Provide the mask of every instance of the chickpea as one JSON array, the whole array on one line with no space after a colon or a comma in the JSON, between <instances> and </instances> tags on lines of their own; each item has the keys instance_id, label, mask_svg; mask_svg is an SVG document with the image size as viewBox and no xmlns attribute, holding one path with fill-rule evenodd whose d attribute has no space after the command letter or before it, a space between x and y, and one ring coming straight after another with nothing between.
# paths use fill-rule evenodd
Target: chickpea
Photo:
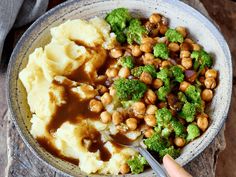
<instances>
[{"instance_id":1,"label":"chickpea","mask_svg":"<svg viewBox=\"0 0 236 177\"><path fill-rule=\"evenodd\" d=\"M141 76L140 77L140 81L144 82L146 84L151 84L152 82L152 76L147 72L142 72Z\"/></svg>"},{"instance_id":2,"label":"chickpea","mask_svg":"<svg viewBox=\"0 0 236 177\"><path fill-rule=\"evenodd\" d=\"M150 31L150 36L152 37L156 37L158 35L159 29L157 28L154 29Z\"/></svg>"},{"instance_id":3,"label":"chickpea","mask_svg":"<svg viewBox=\"0 0 236 177\"><path fill-rule=\"evenodd\" d=\"M122 67L119 72L118 75L118 76L122 78L126 78L130 75L130 71L129 68L125 67Z\"/></svg>"},{"instance_id":4,"label":"chickpea","mask_svg":"<svg viewBox=\"0 0 236 177\"><path fill-rule=\"evenodd\" d=\"M155 89L159 89L163 84L163 81L162 80L157 78L157 79L154 80L152 84L152 85Z\"/></svg>"},{"instance_id":5,"label":"chickpea","mask_svg":"<svg viewBox=\"0 0 236 177\"><path fill-rule=\"evenodd\" d=\"M129 118L127 119L126 120L126 124L130 130L135 130L137 127L138 122L137 121L135 118Z\"/></svg>"},{"instance_id":6,"label":"chickpea","mask_svg":"<svg viewBox=\"0 0 236 177\"><path fill-rule=\"evenodd\" d=\"M110 122L111 122L112 118L110 113L106 111L103 111L100 116L101 117L101 121L106 124Z\"/></svg>"},{"instance_id":7,"label":"chickpea","mask_svg":"<svg viewBox=\"0 0 236 177\"><path fill-rule=\"evenodd\" d=\"M203 132L207 129L208 125L208 119L205 117L199 117L197 120L197 125Z\"/></svg>"},{"instance_id":8,"label":"chickpea","mask_svg":"<svg viewBox=\"0 0 236 177\"><path fill-rule=\"evenodd\" d=\"M189 44L193 44L195 42L193 40L189 38L185 38L184 42L185 42Z\"/></svg>"},{"instance_id":9,"label":"chickpea","mask_svg":"<svg viewBox=\"0 0 236 177\"><path fill-rule=\"evenodd\" d=\"M214 69L208 69L205 73L205 77L208 78L212 78L216 79L217 77L217 71Z\"/></svg>"},{"instance_id":10,"label":"chickpea","mask_svg":"<svg viewBox=\"0 0 236 177\"><path fill-rule=\"evenodd\" d=\"M153 30L154 28L155 30L155 26L157 26L149 21L148 20L145 24L145 27L149 32Z\"/></svg>"},{"instance_id":11,"label":"chickpea","mask_svg":"<svg viewBox=\"0 0 236 177\"><path fill-rule=\"evenodd\" d=\"M145 53L143 56L143 62L145 65L149 64L153 64L154 62L154 55L150 53Z\"/></svg>"},{"instance_id":12,"label":"chickpea","mask_svg":"<svg viewBox=\"0 0 236 177\"><path fill-rule=\"evenodd\" d=\"M157 97L155 93L153 93L155 92L150 89L148 89L145 94L144 97L144 99L145 103L150 104L154 104L156 101Z\"/></svg>"},{"instance_id":13,"label":"chickpea","mask_svg":"<svg viewBox=\"0 0 236 177\"><path fill-rule=\"evenodd\" d=\"M151 137L154 133L154 130L151 128L147 129L144 133L144 136L147 138Z\"/></svg>"},{"instance_id":14,"label":"chickpea","mask_svg":"<svg viewBox=\"0 0 236 177\"><path fill-rule=\"evenodd\" d=\"M200 51L201 50L201 46L198 44L192 44L192 47L193 51Z\"/></svg>"},{"instance_id":15,"label":"chickpea","mask_svg":"<svg viewBox=\"0 0 236 177\"><path fill-rule=\"evenodd\" d=\"M107 77L106 75L99 75L96 79L97 84L98 83L102 83L106 81Z\"/></svg>"},{"instance_id":16,"label":"chickpea","mask_svg":"<svg viewBox=\"0 0 236 177\"><path fill-rule=\"evenodd\" d=\"M121 113L117 111L114 111L112 115L112 121L114 125L118 125L118 124L122 123L123 119L123 117Z\"/></svg>"},{"instance_id":17,"label":"chickpea","mask_svg":"<svg viewBox=\"0 0 236 177\"><path fill-rule=\"evenodd\" d=\"M114 58L118 58L122 56L123 52L122 53L122 49L114 48L115 49L111 49L110 52L110 56Z\"/></svg>"},{"instance_id":18,"label":"chickpea","mask_svg":"<svg viewBox=\"0 0 236 177\"><path fill-rule=\"evenodd\" d=\"M150 115L154 115L157 109L158 108L154 105L148 105L146 110L146 114Z\"/></svg>"},{"instance_id":19,"label":"chickpea","mask_svg":"<svg viewBox=\"0 0 236 177\"><path fill-rule=\"evenodd\" d=\"M156 126L156 119L154 115L146 115L144 118L145 123L149 126L153 127Z\"/></svg>"},{"instance_id":20,"label":"chickpea","mask_svg":"<svg viewBox=\"0 0 236 177\"><path fill-rule=\"evenodd\" d=\"M153 45L150 43L145 43L140 45L140 49L142 52L151 53L152 51Z\"/></svg>"},{"instance_id":21,"label":"chickpea","mask_svg":"<svg viewBox=\"0 0 236 177\"><path fill-rule=\"evenodd\" d=\"M142 44L147 44L145 43L154 44L156 43L155 39L154 39L150 37L143 37L141 41Z\"/></svg>"},{"instance_id":22,"label":"chickpea","mask_svg":"<svg viewBox=\"0 0 236 177\"><path fill-rule=\"evenodd\" d=\"M191 44L184 42L181 44L180 45L180 50L183 51L187 51L192 50L192 48Z\"/></svg>"},{"instance_id":23,"label":"chickpea","mask_svg":"<svg viewBox=\"0 0 236 177\"><path fill-rule=\"evenodd\" d=\"M169 50L174 52L178 52L180 50L180 46L176 43L170 43L168 46Z\"/></svg>"},{"instance_id":24,"label":"chickpea","mask_svg":"<svg viewBox=\"0 0 236 177\"><path fill-rule=\"evenodd\" d=\"M212 90L208 89L205 89L203 90L201 95L203 100L207 102L211 101L213 97L213 93Z\"/></svg>"},{"instance_id":25,"label":"chickpea","mask_svg":"<svg viewBox=\"0 0 236 177\"><path fill-rule=\"evenodd\" d=\"M124 133L128 132L129 129L127 125L123 123L122 123L118 125L116 125L116 129L120 132L124 134Z\"/></svg>"},{"instance_id":26,"label":"chickpea","mask_svg":"<svg viewBox=\"0 0 236 177\"><path fill-rule=\"evenodd\" d=\"M159 29L160 34L164 35L168 29L169 28L165 25L161 25L160 24Z\"/></svg>"},{"instance_id":27,"label":"chickpea","mask_svg":"<svg viewBox=\"0 0 236 177\"><path fill-rule=\"evenodd\" d=\"M98 91L100 95L101 95L108 91L107 87L106 87L103 85L98 85L97 88Z\"/></svg>"},{"instance_id":28,"label":"chickpea","mask_svg":"<svg viewBox=\"0 0 236 177\"><path fill-rule=\"evenodd\" d=\"M113 78L117 76L118 74L118 69L116 68L108 68L106 72L106 74L109 78Z\"/></svg>"},{"instance_id":29,"label":"chickpea","mask_svg":"<svg viewBox=\"0 0 236 177\"><path fill-rule=\"evenodd\" d=\"M179 147L183 147L185 144L186 143L185 139L184 139L180 137L176 137L174 140L175 145Z\"/></svg>"},{"instance_id":30,"label":"chickpea","mask_svg":"<svg viewBox=\"0 0 236 177\"><path fill-rule=\"evenodd\" d=\"M189 69L192 68L193 63L191 58L183 58L182 57L181 64L185 69Z\"/></svg>"},{"instance_id":31,"label":"chickpea","mask_svg":"<svg viewBox=\"0 0 236 177\"><path fill-rule=\"evenodd\" d=\"M132 55L136 57L137 57L141 56L142 52L140 49L141 48L137 45L136 45L132 47Z\"/></svg>"},{"instance_id":32,"label":"chickpea","mask_svg":"<svg viewBox=\"0 0 236 177\"><path fill-rule=\"evenodd\" d=\"M216 87L216 82L214 78L206 78L204 82L204 83L206 87L206 88L213 89Z\"/></svg>"},{"instance_id":33,"label":"chickpea","mask_svg":"<svg viewBox=\"0 0 236 177\"><path fill-rule=\"evenodd\" d=\"M188 87L188 86L192 85L188 82L184 81L180 83L180 87L179 90L183 92L185 92Z\"/></svg>"},{"instance_id":34,"label":"chickpea","mask_svg":"<svg viewBox=\"0 0 236 177\"><path fill-rule=\"evenodd\" d=\"M162 60L158 58L156 58L154 59L152 64L157 68L160 66L161 66Z\"/></svg>"},{"instance_id":35,"label":"chickpea","mask_svg":"<svg viewBox=\"0 0 236 177\"><path fill-rule=\"evenodd\" d=\"M112 97L113 96L116 94L116 91L114 87L110 87L109 89L109 93Z\"/></svg>"},{"instance_id":36,"label":"chickpea","mask_svg":"<svg viewBox=\"0 0 236 177\"><path fill-rule=\"evenodd\" d=\"M176 31L177 31L185 38L187 35L187 31L185 27L179 26L180 27L176 27Z\"/></svg>"},{"instance_id":37,"label":"chickpea","mask_svg":"<svg viewBox=\"0 0 236 177\"><path fill-rule=\"evenodd\" d=\"M209 116L205 113L202 113L197 115L197 119L202 118L207 118L208 120Z\"/></svg>"},{"instance_id":38,"label":"chickpea","mask_svg":"<svg viewBox=\"0 0 236 177\"><path fill-rule=\"evenodd\" d=\"M112 97L107 91L106 94L105 92L101 98L101 102L104 104L102 105L107 105L111 103L112 101Z\"/></svg>"},{"instance_id":39,"label":"chickpea","mask_svg":"<svg viewBox=\"0 0 236 177\"><path fill-rule=\"evenodd\" d=\"M102 111L103 107L102 103L99 101L95 99L92 99L89 103L89 107L90 111L98 113Z\"/></svg>"},{"instance_id":40,"label":"chickpea","mask_svg":"<svg viewBox=\"0 0 236 177\"><path fill-rule=\"evenodd\" d=\"M191 54L189 51L181 51L180 54L180 58L189 58Z\"/></svg>"},{"instance_id":41,"label":"chickpea","mask_svg":"<svg viewBox=\"0 0 236 177\"><path fill-rule=\"evenodd\" d=\"M121 165L120 170L121 175L122 174L126 174L130 172L130 168L126 162L125 164Z\"/></svg>"},{"instance_id":42,"label":"chickpea","mask_svg":"<svg viewBox=\"0 0 236 177\"><path fill-rule=\"evenodd\" d=\"M153 13L149 18L149 21L154 24L158 24L161 20L161 16L158 14L157 13Z\"/></svg>"},{"instance_id":43,"label":"chickpea","mask_svg":"<svg viewBox=\"0 0 236 177\"><path fill-rule=\"evenodd\" d=\"M164 60L161 64L161 67L164 68L168 67L172 65L173 64L169 61Z\"/></svg>"},{"instance_id":44,"label":"chickpea","mask_svg":"<svg viewBox=\"0 0 236 177\"><path fill-rule=\"evenodd\" d=\"M135 102L132 106L133 112L135 116L139 118L143 118L145 114L146 110L145 104L142 102Z\"/></svg>"}]
</instances>

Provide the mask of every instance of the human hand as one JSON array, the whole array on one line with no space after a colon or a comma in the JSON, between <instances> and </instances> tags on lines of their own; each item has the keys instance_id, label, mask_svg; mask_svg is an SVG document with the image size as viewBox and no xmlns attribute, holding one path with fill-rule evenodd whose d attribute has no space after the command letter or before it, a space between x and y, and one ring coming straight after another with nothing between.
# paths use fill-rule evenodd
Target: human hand
<instances>
[{"instance_id":1,"label":"human hand","mask_svg":"<svg viewBox=\"0 0 236 177\"><path fill-rule=\"evenodd\" d=\"M165 155L163 159L163 164L166 170L170 177L192 177L192 175L191 175L187 172L169 155Z\"/></svg>"}]
</instances>

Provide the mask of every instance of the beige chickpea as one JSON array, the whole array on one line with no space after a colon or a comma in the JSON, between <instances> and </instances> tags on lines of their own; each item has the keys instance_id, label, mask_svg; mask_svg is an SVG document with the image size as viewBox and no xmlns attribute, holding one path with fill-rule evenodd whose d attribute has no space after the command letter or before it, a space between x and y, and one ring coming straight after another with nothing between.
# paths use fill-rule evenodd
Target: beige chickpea
<instances>
[{"instance_id":1,"label":"beige chickpea","mask_svg":"<svg viewBox=\"0 0 236 177\"><path fill-rule=\"evenodd\" d=\"M100 116L101 117L101 121L106 124L110 122L111 122L112 118L111 114L109 112L105 111L103 111Z\"/></svg>"},{"instance_id":2,"label":"beige chickpea","mask_svg":"<svg viewBox=\"0 0 236 177\"><path fill-rule=\"evenodd\" d=\"M98 85L97 88L98 91L100 95L101 95L108 91L107 87L106 87L103 85Z\"/></svg>"},{"instance_id":3,"label":"beige chickpea","mask_svg":"<svg viewBox=\"0 0 236 177\"><path fill-rule=\"evenodd\" d=\"M203 132L207 129L208 125L208 119L205 117L199 117L197 120L197 125Z\"/></svg>"},{"instance_id":4,"label":"beige chickpea","mask_svg":"<svg viewBox=\"0 0 236 177\"><path fill-rule=\"evenodd\" d=\"M192 85L188 82L184 81L180 83L180 87L179 90L183 92L185 92L188 87L188 86Z\"/></svg>"},{"instance_id":5,"label":"beige chickpea","mask_svg":"<svg viewBox=\"0 0 236 177\"><path fill-rule=\"evenodd\" d=\"M107 77L106 75L99 75L96 79L97 84L98 83L102 83L106 81Z\"/></svg>"},{"instance_id":6,"label":"beige chickpea","mask_svg":"<svg viewBox=\"0 0 236 177\"><path fill-rule=\"evenodd\" d=\"M112 114L112 121L114 125L117 125L123 122L123 117L121 113L117 111L114 111Z\"/></svg>"},{"instance_id":7,"label":"beige chickpea","mask_svg":"<svg viewBox=\"0 0 236 177\"><path fill-rule=\"evenodd\" d=\"M161 64L162 69L163 68L166 68L172 65L173 64L169 61L164 60Z\"/></svg>"},{"instance_id":8,"label":"beige chickpea","mask_svg":"<svg viewBox=\"0 0 236 177\"><path fill-rule=\"evenodd\" d=\"M187 35L187 31L185 27L179 26L177 28L176 26L176 31L177 31L185 38Z\"/></svg>"},{"instance_id":9,"label":"beige chickpea","mask_svg":"<svg viewBox=\"0 0 236 177\"><path fill-rule=\"evenodd\" d=\"M201 96L204 101L208 102L212 100L213 96L213 94L212 90L208 89L204 89L202 92Z\"/></svg>"},{"instance_id":10,"label":"beige chickpea","mask_svg":"<svg viewBox=\"0 0 236 177\"><path fill-rule=\"evenodd\" d=\"M150 115L154 115L156 113L157 107L156 105L148 105L146 110L146 114Z\"/></svg>"},{"instance_id":11,"label":"beige chickpea","mask_svg":"<svg viewBox=\"0 0 236 177\"><path fill-rule=\"evenodd\" d=\"M125 67L122 67L119 72L118 75L118 76L122 78L126 78L130 75L130 71L129 68Z\"/></svg>"},{"instance_id":12,"label":"beige chickpea","mask_svg":"<svg viewBox=\"0 0 236 177\"><path fill-rule=\"evenodd\" d=\"M100 103L102 102L95 99L92 99L91 101L90 99L89 106L90 111L98 113L102 111L103 107L102 103Z\"/></svg>"},{"instance_id":13,"label":"beige chickpea","mask_svg":"<svg viewBox=\"0 0 236 177\"><path fill-rule=\"evenodd\" d=\"M158 28L154 28L156 29L151 30L149 35L152 37L157 37L158 33L159 33L159 29Z\"/></svg>"},{"instance_id":14,"label":"beige chickpea","mask_svg":"<svg viewBox=\"0 0 236 177\"><path fill-rule=\"evenodd\" d=\"M144 120L147 125L152 127L156 126L156 119L154 115L145 115Z\"/></svg>"},{"instance_id":15,"label":"beige chickpea","mask_svg":"<svg viewBox=\"0 0 236 177\"><path fill-rule=\"evenodd\" d=\"M150 53L145 53L143 56L143 64L146 65L150 64L154 64L155 60L154 59L154 55Z\"/></svg>"},{"instance_id":16,"label":"beige chickpea","mask_svg":"<svg viewBox=\"0 0 236 177\"><path fill-rule=\"evenodd\" d=\"M137 121L135 118L128 118L127 120L126 118L126 122L125 120L126 124L130 130L135 130L137 127L138 122Z\"/></svg>"},{"instance_id":17,"label":"beige chickpea","mask_svg":"<svg viewBox=\"0 0 236 177\"><path fill-rule=\"evenodd\" d=\"M161 20L161 16L158 14L157 13L153 13L149 18L149 21L154 24L158 24Z\"/></svg>"},{"instance_id":18,"label":"beige chickpea","mask_svg":"<svg viewBox=\"0 0 236 177\"><path fill-rule=\"evenodd\" d=\"M148 89L144 95L144 100L146 104L154 104L156 102L157 98L156 94L154 93L155 92L150 89Z\"/></svg>"},{"instance_id":19,"label":"beige chickpea","mask_svg":"<svg viewBox=\"0 0 236 177\"><path fill-rule=\"evenodd\" d=\"M154 130L151 128L147 129L144 133L144 135L146 138L150 138L154 133Z\"/></svg>"},{"instance_id":20,"label":"beige chickpea","mask_svg":"<svg viewBox=\"0 0 236 177\"><path fill-rule=\"evenodd\" d=\"M206 78L204 82L204 83L206 87L206 88L213 89L216 87L216 82L214 78Z\"/></svg>"},{"instance_id":21,"label":"beige chickpea","mask_svg":"<svg viewBox=\"0 0 236 177\"><path fill-rule=\"evenodd\" d=\"M192 68L193 62L192 64L192 59L190 58L182 58L181 63L181 64L185 69L189 69Z\"/></svg>"},{"instance_id":22,"label":"beige chickpea","mask_svg":"<svg viewBox=\"0 0 236 177\"><path fill-rule=\"evenodd\" d=\"M153 54L151 53L145 53L143 57L147 60L153 60L155 58Z\"/></svg>"},{"instance_id":23,"label":"beige chickpea","mask_svg":"<svg viewBox=\"0 0 236 177\"><path fill-rule=\"evenodd\" d=\"M128 164L126 162L125 164L121 165L120 170L121 175L122 174L126 174L130 172L130 168Z\"/></svg>"},{"instance_id":24,"label":"beige chickpea","mask_svg":"<svg viewBox=\"0 0 236 177\"><path fill-rule=\"evenodd\" d=\"M184 51L184 50L180 52L180 58L189 58L191 54L189 51Z\"/></svg>"},{"instance_id":25,"label":"beige chickpea","mask_svg":"<svg viewBox=\"0 0 236 177\"><path fill-rule=\"evenodd\" d=\"M159 29L160 34L164 35L168 29L169 28L165 25L161 25L160 24Z\"/></svg>"},{"instance_id":26,"label":"beige chickpea","mask_svg":"<svg viewBox=\"0 0 236 177\"><path fill-rule=\"evenodd\" d=\"M132 106L133 112L135 116L139 118L143 118L145 114L146 110L146 107L144 103L142 102L135 102Z\"/></svg>"},{"instance_id":27,"label":"beige chickpea","mask_svg":"<svg viewBox=\"0 0 236 177\"><path fill-rule=\"evenodd\" d=\"M112 97L107 91L106 94L105 92L101 98L101 102L104 104L102 105L107 105L111 103L112 101Z\"/></svg>"},{"instance_id":28,"label":"beige chickpea","mask_svg":"<svg viewBox=\"0 0 236 177\"><path fill-rule=\"evenodd\" d=\"M155 89L159 89L163 84L163 81L162 80L157 78L157 79L154 80L152 84L152 85Z\"/></svg>"},{"instance_id":29,"label":"beige chickpea","mask_svg":"<svg viewBox=\"0 0 236 177\"><path fill-rule=\"evenodd\" d=\"M141 48L137 45L134 45L132 48L132 55L136 57L137 57L141 56L142 52L140 49Z\"/></svg>"},{"instance_id":30,"label":"beige chickpea","mask_svg":"<svg viewBox=\"0 0 236 177\"><path fill-rule=\"evenodd\" d=\"M142 52L151 53L152 51L153 45L150 43L144 43L140 45L140 49Z\"/></svg>"},{"instance_id":31,"label":"beige chickpea","mask_svg":"<svg viewBox=\"0 0 236 177\"><path fill-rule=\"evenodd\" d=\"M184 42L180 44L180 50L183 51L187 51L192 50L192 48L191 44Z\"/></svg>"},{"instance_id":32,"label":"beige chickpea","mask_svg":"<svg viewBox=\"0 0 236 177\"><path fill-rule=\"evenodd\" d=\"M144 82L146 84L151 84L152 82L152 76L147 72L142 72L141 76L140 77L140 81Z\"/></svg>"},{"instance_id":33,"label":"beige chickpea","mask_svg":"<svg viewBox=\"0 0 236 177\"><path fill-rule=\"evenodd\" d=\"M184 146L186 142L185 139L184 139L180 137L176 137L174 140L174 144L179 147L183 147Z\"/></svg>"},{"instance_id":34,"label":"beige chickpea","mask_svg":"<svg viewBox=\"0 0 236 177\"><path fill-rule=\"evenodd\" d=\"M177 52L180 50L180 46L176 43L173 43L173 42L169 44L168 47L170 51Z\"/></svg>"},{"instance_id":35,"label":"beige chickpea","mask_svg":"<svg viewBox=\"0 0 236 177\"><path fill-rule=\"evenodd\" d=\"M114 58L118 58L122 56L123 52L122 53L122 49L114 48L115 49L111 49L110 52L110 56Z\"/></svg>"},{"instance_id":36,"label":"beige chickpea","mask_svg":"<svg viewBox=\"0 0 236 177\"><path fill-rule=\"evenodd\" d=\"M116 91L114 87L110 87L109 89L109 93L112 97L113 96L116 94Z\"/></svg>"},{"instance_id":37,"label":"beige chickpea","mask_svg":"<svg viewBox=\"0 0 236 177\"><path fill-rule=\"evenodd\" d=\"M192 44L192 47L193 51L200 51L201 50L201 46L198 44L194 44L196 43Z\"/></svg>"},{"instance_id":38,"label":"beige chickpea","mask_svg":"<svg viewBox=\"0 0 236 177\"><path fill-rule=\"evenodd\" d=\"M141 39L141 43L144 44L148 43L151 44L155 44L156 42L156 40L150 37L144 37Z\"/></svg>"},{"instance_id":39,"label":"beige chickpea","mask_svg":"<svg viewBox=\"0 0 236 177\"><path fill-rule=\"evenodd\" d=\"M217 71L214 69L208 69L205 73L205 77L208 78L212 78L216 79L217 77Z\"/></svg>"},{"instance_id":40,"label":"beige chickpea","mask_svg":"<svg viewBox=\"0 0 236 177\"><path fill-rule=\"evenodd\" d=\"M194 42L193 40L189 38L185 38L184 42L191 44L195 43Z\"/></svg>"},{"instance_id":41,"label":"beige chickpea","mask_svg":"<svg viewBox=\"0 0 236 177\"><path fill-rule=\"evenodd\" d=\"M196 118L198 119L199 118L207 118L208 120L209 116L205 113L200 113L202 114L198 114Z\"/></svg>"},{"instance_id":42,"label":"beige chickpea","mask_svg":"<svg viewBox=\"0 0 236 177\"><path fill-rule=\"evenodd\" d=\"M117 76L118 74L118 69L116 68L108 68L106 72L106 74L109 78L113 78Z\"/></svg>"}]
</instances>

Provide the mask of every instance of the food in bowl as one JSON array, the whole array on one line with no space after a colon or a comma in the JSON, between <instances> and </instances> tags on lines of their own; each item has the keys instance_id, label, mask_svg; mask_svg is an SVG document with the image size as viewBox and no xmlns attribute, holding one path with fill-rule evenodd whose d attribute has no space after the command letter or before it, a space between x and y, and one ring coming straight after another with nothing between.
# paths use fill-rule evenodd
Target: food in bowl
<instances>
[{"instance_id":1,"label":"food in bowl","mask_svg":"<svg viewBox=\"0 0 236 177\"><path fill-rule=\"evenodd\" d=\"M207 128L210 121L209 117L205 112L205 105L210 103L214 94L214 90L217 85L217 71L212 68L213 61L211 56L198 44L188 37L187 29L183 27L169 28L167 18L154 12L148 19L138 19L133 17L126 8L118 8L108 13L105 19L96 17L87 21L79 19L71 20L51 29L51 42L42 48L38 48L30 55L27 67L20 72L19 77L26 89L28 103L32 113L31 124L31 133L38 143L53 155L77 165L83 171L87 173L109 174L142 173L147 164L146 160L134 149L122 146L115 142L120 140L133 141L142 134L144 134L144 144L150 149L161 162L163 155L168 154L175 158L179 157L181 148L201 135ZM103 130L108 130L116 141L107 140L103 134Z\"/></svg>"}]
</instances>

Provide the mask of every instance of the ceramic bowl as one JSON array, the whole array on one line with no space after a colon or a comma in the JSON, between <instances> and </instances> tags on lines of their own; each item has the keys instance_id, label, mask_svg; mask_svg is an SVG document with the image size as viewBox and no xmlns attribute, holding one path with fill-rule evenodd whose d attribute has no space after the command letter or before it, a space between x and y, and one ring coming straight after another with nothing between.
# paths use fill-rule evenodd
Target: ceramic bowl
<instances>
[{"instance_id":1,"label":"ceramic bowl","mask_svg":"<svg viewBox=\"0 0 236 177\"><path fill-rule=\"evenodd\" d=\"M78 1L74 0L62 4L51 10L40 18L27 30L18 43L14 50L9 64L7 89L8 101L12 118L22 138L26 144L37 157L50 167L61 173L73 176L86 176L78 167L54 157L43 149L39 145L31 135L29 131L31 125L30 121L31 115L27 101L27 97L25 89L19 79L18 74L27 64L29 54L33 52L35 48L43 46L49 42L50 38L49 29L62 23L68 19L73 19L77 18L88 19L96 16L100 16L104 17L106 13L117 7L127 7L135 16L147 17L154 12L158 12L169 18L170 26L174 27L179 26L184 26L188 28L193 38L202 45L205 49L213 55L215 61L214 66L219 72L219 84L215 92L215 96L208 110L211 120L209 128L201 137L187 145L183 150L181 155L177 160L181 165L185 165L205 149L214 139L224 124L230 104L232 87L232 66L230 52L226 42L221 34L213 24L204 16L194 9L180 1L172 0L88 0L90 1L82 0ZM153 176L153 171L150 169L139 175L142 176Z\"/></svg>"}]
</instances>

